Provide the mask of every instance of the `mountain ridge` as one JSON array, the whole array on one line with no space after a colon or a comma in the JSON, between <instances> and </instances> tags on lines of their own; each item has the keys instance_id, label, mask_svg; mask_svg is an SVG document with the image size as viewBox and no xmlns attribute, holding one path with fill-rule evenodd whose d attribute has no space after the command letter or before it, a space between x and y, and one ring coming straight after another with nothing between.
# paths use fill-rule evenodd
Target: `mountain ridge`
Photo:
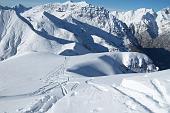
<instances>
[{"instance_id":1,"label":"mountain ridge","mask_svg":"<svg viewBox=\"0 0 170 113\"><path fill-rule=\"evenodd\" d=\"M75 47L79 47L80 45L86 50L93 53L112 51L138 51L143 52L143 48L163 48L170 51L170 46L166 43L163 45L159 43L168 42L168 37L170 29L170 8L163 9L157 12L151 9L142 8L125 12L110 11L102 7L95 6L91 4L84 2L79 2L75 3L70 1L63 3L53 3L42 5L36 6L31 8L27 8L23 5L19 5L12 8L6 7L1 6L1 19L0 23L2 26L0 30L1 39L0 44L1 48L1 52L0 56L2 60L14 55L29 51L48 51L57 54L62 47L71 51L70 55L77 53L81 50L74 50L74 47L69 48L64 44L72 43L76 43ZM10 15L11 11L14 16L10 19L18 20L14 22L10 23L6 22L2 14L5 10L10 13L5 15ZM13 32L13 34L6 34L6 27L13 25L10 32ZM16 45L9 40L14 39L19 43L15 47L10 45ZM35 34L37 35L30 36L26 33L27 29L30 29L31 34ZM35 40L39 40L37 45L35 45L31 38ZM27 27L18 32L20 28L22 28L23 24L29 27ZM22 41L21 37L25 37L28 41ZM14 27L17 22L22 22L16 26L19 28ZM7 26L3 26L4 22ZM62 49L62 51L68 51L63 49ZM17 41L18 39L21 41ZM40 37L42 38L35 38ZM28 49L21 49L26 48Z\"/></svg>"}]
</instances>

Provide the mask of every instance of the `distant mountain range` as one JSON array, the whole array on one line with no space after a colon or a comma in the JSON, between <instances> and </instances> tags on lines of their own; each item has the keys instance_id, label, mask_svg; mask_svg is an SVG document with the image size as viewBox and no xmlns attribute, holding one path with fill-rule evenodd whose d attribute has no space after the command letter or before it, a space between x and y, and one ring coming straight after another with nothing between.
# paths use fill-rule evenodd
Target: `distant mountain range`
<instances>
[{"instance_id":1,"label":"distant mountain range","mask_svg":"<svg viewBox=\"0 0 170 113\"><path fill-rule=\"evenodd\" d=\"M57 54L70 56L79 55L90 53L96 53L112 51L119 51L123 52L132 51L138 51L143 52L152 57L152 56L148 50L157 48L167 52L169 55L170 47L170 8L163 9L157 12L151 9L147 9L143 8L135 10L124 12L110 11L102 7L95 6L84 2L78 2L76 3L68 1L70 2L47 4L38 6L30 8L27 8L21 5L16 6L12 8L0 6L0 59L3 60L17 54L21 54L25 52L33 51L42 52L49 52ZM159 65L160 61L156 64Z\"/></svg>"}]
</instances>

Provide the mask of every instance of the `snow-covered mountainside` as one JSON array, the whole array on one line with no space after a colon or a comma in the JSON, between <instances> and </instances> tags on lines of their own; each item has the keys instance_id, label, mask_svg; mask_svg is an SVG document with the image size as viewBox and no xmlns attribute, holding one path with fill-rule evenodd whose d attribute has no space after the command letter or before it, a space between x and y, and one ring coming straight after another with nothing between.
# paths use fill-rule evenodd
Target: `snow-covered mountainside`
<instances>
[{"instance_id":1,"label":"snow-covered mountainside","mask_svg":"<svg viewBox=\"0 0 170 113\"><path fill-rule=\"evenodd\" d=\"M149 73L122 74L122 73L131 72L134 67L148 67L151 69L152 65L147 57L144 55L136 53L103 53L97 54L95 53L86 55L65 57L49 53L31 52L12 57L4 61L0 62L0 112L3 113L51 113L88 113L93 112L106 113L115 112L122 113L126 112L141 113L149 112L158 113L168 113L170 107L169 92L169 70L161 72Z\"/></svg>"},{"instance_id":2,"label":"snow-covered mountainside","mask_svg":"<svg viewBox=\"0 0 170 113\"><path fill-rule=\"evenodd\" d=\"M71 2L67 2L63 4L55 3L57 4L48 4L40 6L35 7L21 14L24 17L33 25L36 30L45 32L55 37L59 37L66 40L75 41L82 44L88 48L93 52L108 51L108 50L113 51L117 49L121 51L125 51L129 50L125 47L124 39L123 37L127 34L122 30L128 27L122 22L111 16L110 15L109 11L101 7L96 7L86 3L86 2L73 3ZM104 49L101 48L101 50L97 49L97 44L100 48L101 45ZM95 38L97 37L98 39Z\"/></svg>"},{"instance_id":3,"label":"snow-covered mountainside","mask_svg":"<svg viewBox=\"0 0 170 113\"><path fill-rule=\"evenodd\" d=\"M158 22L159 30L160 33L169 32L170 24L169 26L170 22L170 8L166 8L164 9L163 9L157 13L158 17L157 15L157 20L156 21Z\"/></svg>"},{"instance_id":4,"label":"snow-covered mountainside","mask_svg":"<svg viewBox=\"0 0 170 113\"><path fill-rule=\"evenodd\" d=\"M58 3L54 4L48 4L31 8L26 8L21 5L19 5L13 8L1 7L0 12L0 34L1 40L0 42L1 50L0 54L1 60L6 59L11 56L25 52L30 51L48 51L56 54L60 54L56 51L62 51L61 49L65 48L68 49L63 51L67 51L71 49L72 53L71 54L75 53L79 54L79 52L74 48L68 48L66 44L70 45L72 43L76 43L73 45L83 48L89 52L86 53L93 52L122 51L129 51L128 44L136 41L132 41L132 36L130 31L128 35L127 34L128 31L125 30L129 28L121 21L114 17L115 16L110 15L109 11L101 7L96 7L86 3L87 2L79 2L77 3L67 2L62 4Z\"/></svg>"},{"instance_id":5,"label":"snow-covered mountainside","mask_svg":"<svg viewBox=\"0 0 170 113\"><path fill-rule=\"evenodd\" d=\"M168 8L163 9L160 11L156 12L152 9L140 8L142 9L133 10L125 12L120 12L114 11L110 13L120 20L126 23L129 28L134 32L135 36L138 40L141 46L148 48L156 46L159 46L159 44L155 44L156 42L159 43L160 40L159 41L160 36L164 35L170 32L170 9ZM168 38L167 40L165 36L163 39L161 39L164 42L168 41ZM162 45L160 48L165 48L165 46ZM166 49L170 50L170 48L168 48L166 47Z\"/></svg>"},{"instance_id":6,"label":"snow-covered mountainside","mask_svg":"<svg viewBox=\"0 0 170 113\"><path fill-rule=\"evenodd\" d=\"M34 30L31 25L28 24L21 19L19 17L14 10L8 9L10 10L6 10L0 9L0 22L1 26L0 33L0 59L2 60L7 58L16 54L19 54L27 51L50 51L55 52L60 48L63 43L67 43L67 41L61 40L57 41L57 38L48 37L48 35L45 35Z\"/></svg>"},{"instance_id":7,"label":"snow-covered mountainside","mask_svg":"<svg viewBox=\"0 0 170 113\"><path fill-rule=\"evenodd\" d=\"M18 5L12 8L0 6L0 113L97 113L170 113L170 78L169 76L170 70L166 70L158 72L159 68L155 66L160 66L161 70L170 68L170 9L166 8L156 12L151 9L147 9L143 8L131 11L123 12L119 12L115 11L111 12L103 7L94 6L85 2L73 2L69 1L64 3L53 3L27 8L22 5Z\"/></svg>"},{"instance_id":8,"label":"snow-covered mountainside","mask_svg":"<svg viewBox=\"0 0 170 113\"><path fill-rule=\"evenodd\" d=\"M116 11L115 11L111 13L119 19L126 23L134 32L135 36L140 38L141 37L137 35L145 35L146 33L147 37L145 38L156 38L158 35L158 26L156 20L156 14L152 9L148 9L143 8L139 9L138 9L135 11L121 12L120 13ZM144 41L144 39L139 40L142 41Z\"/></svg>"},{"instance_id":9,"label":"snow-covered mountainside","mask_svg":"<svg viewBox=\"0 0 170 113\"><path fill-rule=\"evenodd\" d=\"M137 41L139 46L141 47L137 48L132 47L132 51L140 51L146 54L154 61L155 65L159 66L161 70L168 69L170 68L170 59L167 57L165 57L170 55L170 13L170 9L168 8L163 9L157 12L156 12L152 9L140 8L142 9L133 10L125 12L120 12L114 11L110 13L120 20L126 23L126 24L129 28Z\"/></svg>"},{"instance_id":10,"label":"snow-covered mountainside","mask_svg":"<svg viewBox=\"0 0 170 113\"><path fill-rule=\"evenodd\" d=\"M121 12L116 12L118 11L111 12L103 7L94 6L85 2L78 2L76 3L68 1L70 2L47 4L38 6L31 8L26 8L21 5L19 5L13 8L3 7L1 5L0 12L0 37L1 39L0 44L1 48L0 56L2 60L14 55L29 51L48 51L57 54L61 53L57 51L72 51L69 55L78 54L85 54L90 52L94 53L112 51L135 51L131 48L137 48L141 46L147 48L154 47L159 45L160 39L165 42L169 39L165 38L161 39L162 35L169 33L169 24L170 18L169 13L169 9L164 9L158 12L153 11L155 10L142 8L135 11ZM86 52L81 53L74 48L65 47L68 45L73 45L73 42L76 47L81 46ZM169 50L169 45L165 44L168 46L159 46L168 50ZM63 50L64 47L68 50Z\"/></svg>"}]
</instances>

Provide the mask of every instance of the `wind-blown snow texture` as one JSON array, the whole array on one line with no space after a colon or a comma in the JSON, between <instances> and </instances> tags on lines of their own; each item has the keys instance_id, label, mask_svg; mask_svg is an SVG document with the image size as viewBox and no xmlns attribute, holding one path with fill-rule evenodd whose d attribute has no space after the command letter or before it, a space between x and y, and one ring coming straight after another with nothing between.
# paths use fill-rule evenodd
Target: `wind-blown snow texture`
<instances>
[{"instance_id":1,"label":"wind-blown snow texture","mask_svg":"<svg viewBox=\"0 0 170 113\"><path fill-rule=\"evenodd\" d=\"M169 39L170 29L170 9L167 8L157 12L151 9L147 9L143 8L132 11L124 12L119 12L115 11L111 12L103 7L94 6L85 2L66 2L64 3L59 3L47 4L31 8L27 8L21 5L16 6L12 8L0 6L0 95L0 113L94 113L92 112L105 113L166 113L170 113L170 101L169 88L170 79L169 75L170 71L166 70L161 72L157 72L158 68L154 64L154 62L147 55L133 51L138 51L148 53L147 49L163 49L170 51ZM162 62L157 62L162 65L165 66ZM153 55L151 57L157 57Z\"/></svg>"}]
</instances>

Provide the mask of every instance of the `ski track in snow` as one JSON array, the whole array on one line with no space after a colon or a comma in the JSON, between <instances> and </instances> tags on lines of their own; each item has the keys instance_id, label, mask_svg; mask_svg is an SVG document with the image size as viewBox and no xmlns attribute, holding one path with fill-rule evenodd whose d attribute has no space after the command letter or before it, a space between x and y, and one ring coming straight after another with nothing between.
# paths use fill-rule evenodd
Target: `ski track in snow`
<instances>
[{"instance_id":1,"label":"ski track in snow","mask_svg":"<svg viewBox=\"0 0 170 113\"><path fill-rule=\"evenodd\" d=\"M167 108L168 110L169 105L163 106L160 105L159 100L160 99L156 100L151 95L137 91L130 89L125 87L112 85L113 86L108 86L114 88L115 90L119 92L123 95L128 97L130 100L127 101L129 102L125 102L125 103L129 109L134 110L135 110L135 106L137 106L138 105L142 107L146 110L151 113L168 113ZM57 97L53 96L51 97L48 95L41 99L26 111L23 113L43 113L49 110L53 105L53 104L57 102ZM165 93L163 86L161 86L158 80L151 80L151 84L154 85L154 91L155 89L158 93L159 94L163 96L161 98L165 100L165 104L166 103L168 102L167 98L168 98ZM104 86L104 85L93 82L91 78L90 80L85 81L85 83L92 86L98 90L101 91L107 92L109 89ZM59 85L62 91L64 97L69 91L65 88L65 86L66 84ZM75 83L71 89L72 90L76 89L76 87L80 84L75 82ZM131 103L134 102L136 102L135 103ZM134 104L136 103L136 105Z\"/></svg>"},{"instance_id":2,"label":"ski track in snow","mask_svg":"<svg viewBox=\"0 0 170 113\"><path fill-rule=\"evenodd\" d=\"M48 109L52 107L53 104L57 101L57 97L53 96L45 95L47 96L45 96L41 99L39 100L32 106L21 111L24 113L43 113L47 111L48 111Z\"/></svg>"},{"instance_id":3,"label":"ski track in snow","mask_svg":"<svg viewBox=\"0 0 170 113\"><path fill-rule=\"evenodd\" d=\"M128 96L130 98L136 102L138 104L139 104L145 108L148 112L153 113L169 113L170 107L168 103L169 98L166 93L166 89L162 86L161 86L159 81L155 79L153 80L151 80L151 84L154 86L154 90L156 90L157 91L160 96L161 94L161 100L165 100L164 101L162 104L159 99L157 100L148 94L144 93L131 89L125 87L112 85L112 87L124 95Z\"/></svg>"},{"instance_id":4,"label":"ski track in snow","mask_svg":"<svg viewBox=\"0 0 170 113\"><path fill-rule=\"evenodd\" d=\"M65 87L69 81L69 78L65 76L64 77L65 73L65 72L68 60L70 59L66 57L65 58L64 63L59 66L58 66L47 74L47 78L45 82L46 84L47 82L47 85L42 87L43 88L40 88L36 91L32 93L28 94L18 95L19 96L29 96L44 95L42 94L46 95L44 96L31 106L26 108L22 110L22 113L43 113L47 111L52 107L54 103L56 103L59 98L58 99L57 95L55 95L53 94L52 96L48 95L49 90L50 91L54 91L56 87L59 87L61 90L64 97L68 92L66 88ZM74 83L75 85L70 89L73 90L78 86L78 83ZM17 95L13 96L13 97L17 97L15 96Z\"/></svg>"},{"instance_id":5,"label":"ski track in snow","mask_svg":"<svg viewBox=\"0 0 170 113\"><path fill-rule=\"evenodd\" d=\"M69 84L69 80L70 79L66 76L64 76L65 74L65 70L67 65L68 59L66 58L63 64L62 64L48 73L47 79L45 82L48 84L34 92L29 94L21 95L19 96L27 96L44 95L41 99L37 100L32 106L28 107L27 107L20 112L25 113L44 113L48 111L60 98L57 97L57 95L51 95L47 93L50 91L54 91L56 87L59 87L61 89L63 96L67 95L69 92L65 86ZM121 86L114 86L116 85L108 86L114 88L115 90L119 92L123 95L128 97L130 99L129 101L125 103L129 109L135 110L135 106L137 105L139 105L149 112L152 113L168 113L167 110L169 108L169 98L166 93L166 90L160 83L157 79L154 79L149 82L154 86L154 90L159 94L157 95L161 95L161 99L164 100L164 104L167 103L168 103L166 106L161 106L160 103L161 101L158 99L153 98L152 95L128 88ZM110 90L104 86L106 85L99 84L94 82L93 79L90 79L85 81L86 84L90 85L100 91L108 92L106 91ZM78 86L81 83L74 81L72 82L70 82L72 84L74 84L71 89L70 91L75 90ZM132 104L131 101L136 102ZM50 79L54 79L53 81ZM62 75L61 77L59 76ZM57 79L54 78L56 77ZM3 97L6 98L8 97Z\"/></svg>"},{"instance_id":6,"label":"ski track in snow","mask_svg":"<svg viewBox=\"0 0 170 113\"><path fill-rule=\"evenodd\" d=\"M166 106L170 107L170 98L167 94L166 88L165 87L161 85L160 81L156 79L154 79L150 82L152 83L156 90L161 96L164 101L164 104L168 104Z\"/></svg>"},{"instance_id":7,"label":"ski track in snow","mask_svg":"<svg viewBox=\"0 0 170 113\"><path fill-rule=\"evenodd\" d=\"M47 74L47 78L44 82L44 83L48 84L40 88L36 91L28 94L18 95L4 97L0 97L0 99L7 98L18 97L35 96L40 95L44 96L29 107L24 108L21 112L24 113L44 113L48 111L57 101L58 100L69 93L69 91L73 91L74 90L78 87L80 83L76 81L68 81L70 80L68 76L65 75L66 69L67 69L67 65L69 58L70 57L65 57L64 63L56 67L51 71ZM166 90L160 83L157 79L154 79L149 82L154 86L154 90L157 92L157 95L161 95L161 100L156 98L152 97L154 95L152 95L142 92L121 86L114 86L116 85L108 86L109 87L113 88L117 91L123 95L128 97L130 100L124 104L128 105L126 106L134 111L136 105L138 105L139 105L149 112L152 113L168 113L167 110L169 110L169 98L167 94L166 95ZM100 91L103 91L106 92L110 90L104 85L96 83L91 79L88 80L86 79L85 83L92 86L93 87ZM58 96L54 94L52 95L48 94L51 92L49 91L55 91L55 88L60 88L63 96L59 98ZM73 84L72 88L69 90L65 87L69 84ZM135 102L135 103L131 103L131 101ZM162 100L163 102L163 106L161 106L162 104ZM166 105L166 106L164 105L165 103Z\"/></svg>"},{"instance_id":8,"label":"ski track in snow","mask_svg":"<svg viewBox=\"0 0 170 113\"><path fill-rule=\"evenodd\" d=\"M137 100L134 98L132 98L134 97L127 94L129 93L123 92L125 91L114 86L112 86L113 88L122 94L129 97L131 99L135 102L140 105L150 113L153 113L152 110L151 110L146 106L142 104Z\"/></svg>"},{"instance_id":9,"label":"ski track in snow","mask_svg":"<svg viewBox=\"0 0 170 113\"><path fill-rule=\"evenodd\" d=\"M67 66L68 59L66 56L65 59L63 63L64 64L62 64L53 70L48 73L47 76L47 80L45 82L49 84L46 86L50 86L52 88L44 89L47 87L43 88L42 92L43 91L45 93L50 90L55 90L54 88L57 86L59 86L61 89L64 97L66 95L68 91L67 90L64 85L66 85L69 80L68 77L63 76L65 75L66 66ZM57 102L57 95L52 96L48 95L47 95L42 98L44 99L41 99L36 103L28 110L23 113L43 113L47 111L48 111L48 109L52 107L53 104ZM53 84L56 84L56 83L58 84L53 86ZM60 77L61 76L63 77Z\"/></svg>"},{"instance_id":10,"label":"ski track in snow","mask_svg":"<svg viewBox=\"0 0 170 113\"><path fill-rule=\"evenodd\" d=\"M23 32L27 32L31 34L35 33L32 38L30 38L30 42L34 41L35 43L34 37L44 37L46 40L50 40L45 48L53 50L59 50L60 45L64 45L69 48L71 46L65 45L74 42L72 39L68 40L64 38L60 38L54 37L55 31L61 27L62 29L67 30L67 32L63 31L63 34L68 34L68 37L72 32L76 36L67 38L80 38L85 37L90 39L88 40L82 40L85 45L88 47L87 41L94 38L98 37L101 41L100 45L105 48L112 50L112 49L128 51L128 48L123 46L127 44L123 41L124 36L119 36L119 31L121 34L132 35L123 31L127 28L121 22L125 22L124 24L132 23L135 27L139 24L140 28L138 28L142 33L145 28L149 29L148 33L153 32L150 30L150 26L154 28L154 36L158 31L157 27L160 27L160 30L164 31L160 26L164 25L162 20L164 16L162 14L156 13L160 19L156 20L149 17L147 19L147 14L154 16L150 10L144 9L140 9L125 15L128 19L125 18L123 19L124 16L120 12L116 12L116 15L112 14L116 18L115 23L110 23L115 20L104 18L109 22L99 18L99 17L106 13L108 14L107 10L103 9L105 13L99 12L102 15L98 15L94 18L91 18L92 21L88 21L88 17L84 18L89 14L86 12L82 13L82 17L85 22L81 20L81 18L71 18L71 16L78 17L79 12L73 11L73 15L66 10L63 19L56 16L54 12L46 11L44 8L43 12L42 19L39 19L42 25L38 25L38 22L32 17L38 18L38 15L29 15L31 12L26 13L26 17L18 13L10 13L14 15L10 16L9 12L9 18L2 18L2 23L6 25L1 35L4 45L3 50L4 54L0 56L5 59L16 54L20 49L24 47L18 48L20 43L24 45L28 38L24 38L28 35ZM42 98L37 100L32 105L21 110L18 110L24 113L44 113L48 111L58 100L65 96L71 91L77 90L81 82L75 81L70 81L70 77L66 75L66 71L68 63L70 57L65 57L65 58L62 64L56 67L48 73L46 75L47 78L43 81L44 85L38 89L30 93L7 96L0 96L0 100L12 99L30 97L38 96L42 96ZM89 85L96 89L100 92L108 92L110 89L110 87L130 99L124 103L130 108L134 110L135 108L135 104L142 106L146 110L151 113L170 113L170 97L167 93L166 87L162 85L161 81L156 79L150 80L150 83L153 87L153 92L142 91L137 89L130 88L131 86L127 87L114 85L110 86L103 84L99 84L88 78L84 82ZM122 54L116 56L111 54L108 55L113 58L117 58L123 62L114 61L114 64L119 64L120 63L119 67L122 72L125 73L133 71L136 72L142 72L146 70L135 68L136 67L141 67L141 62L150 62L148 58L144 56L141 58L135 57L131 59L132 54L130 57L128 52L127 56ZM45 43L42 47L46 44L44 40L38 40L41 38L36 38L39 49L33 48L30 50L40 51L45 50L39 46L41 46L41 41ZM14 29L16 22L13 23L14 19L19 22L17 23L20 27L24 25L26 29ZM90 14L95 12L91 11L96 7L92 8L90 3L88 7L83 7L87 10L90 10ZM45 28L49 26L53 27L53 33L49 33ZM99 106L98 108L91 110L91 112L99 112L103 109ZM60 88L62 96L60 97L53 92L58 91ZM33 9L33 11L41 11L41 6ZM138 19L138 15L135 16L134 12L141 15L143 17ZM129 21L129 14L132 13L135 18L131 18ZM88 96L91 98L95 95L95 91ZM98 17L101 23L94 23ZM26 43L25 48L30 47L28 46L34 47ZM169 14L166 13L168 22L169 22ZM107 25L100 26L103 22ZM68 88L70 84L73 86L70 89ZM93 24L99 24L99 26L93 26ZM8 29L11 33L8 37ZM132 64L130 63L131 60L133 65L124 65L127 64ZM48 21L43 21L44 18L48 19ZM145 21L143 22L142 20L145 16ZM110 37L115 37L115 39L110 39ZM149 77L147 73L144 77ZM4 19L8 20L7 24ZM94 37L90 37L93 33ZM170 80L166 80L166 82L170 82ZM72 95L76 95L75 91ZM139 21L136 22L136 17ZM79 8L82 7L81 3ZM40 27L39 29L34 26ZM69 7L68 10L72 10ZM6 17L3 14L2 17ZM157 23L161 24L157 26ZM146 23L146 26L142 25ZM89 28L92 31L88 31ZM129 40L131 43L131 37ZM9 41L13 39L15 41ZM58 42L56 44L52 42ZM11 45L17 45L14 47ZM9 49L9 52L5 51ZM16 39L10 38L15 37ZM16 44L10 43L15 42ZM108 28L110 29L108 33ZM118 36L116 39L116 34ZM20 40L23 38L25 40ZM148 67L146 67L147 72ZM164 11L162 10L160 13ZM114 26L110 25L114 24ZM110 28L114 27L114 29ZM145 65L148 66L149 64ZM91 47L91 45L88 46Z\"/></svg>"},{"instance_id":11,"label":"ski track in snow","mask_svg":"<svg viewBox=\"0 0 170 113\"><path fill-rule=\"evenodd\" d=\"M65 71L65 67L67 62L67 59L65 59L64 63L59 66L56 68L55 67L56 71L50 71L47 75L50 75L48 76L47 76L47 80L44 82L47 82L47 85L44 86L33 92L25 94L18 95L4 96L0 96L0 99L8 98L12 98L19 97L17 98L22 97L27 97L40 95L44 94L53 89L57 87L60 87L64 85L62 84L66 84L68 82L68 78L63 77L61 78L58 76L60 75L64 75ZM59 81L55 82L57 81L54 81L55 80L54 77L58 77L57 78L58 81L60 79L60 83Z\"/></svg>"},{"instance_id":12,"label":"ski track in snow","mask_svg":"<svg viewBox=\"0 0 170 113\"><path fill-rule=\"evenodd\" d=\"M91 85L100 91L104 91L107 92L108 90L108 89L101 85L94 83L89 80L85 82L90 85Z\"/></svg>"},{"instance_id":13,"label":"ski track in snow","mask_svg":"<svg viewBox=\"0 0 170 113\"><path fill-rule=\"evenodd\" d=\"M159 112L154 112L148 107L144 105L146 104L144 104L139 101L134 97L128 94L128 93L132 93L127 91L129 90L128 89L120 88L113 85L112 87L117 91L123 95L128 97L130 100L127 100L129 101L124 103L128 106L127 107L131 109L131 110L135 110L135 106L137 106L134 104L136 103L137 104L141 106L150 113L157 113ZM95 83L90 80L86 81L86 83L90 85L91 85L100 91L108 91L108 89L102 85L98 84ZM142 95L143 96L140 92L139 95ZM135 102L135 103L133 103L133 106L132 103L132 102ZM160 112L163 113L165 112ZM136 93L138 93L137 91ZM143 101L142 99L141 101Z\"/></svg>"}]
</instances>

